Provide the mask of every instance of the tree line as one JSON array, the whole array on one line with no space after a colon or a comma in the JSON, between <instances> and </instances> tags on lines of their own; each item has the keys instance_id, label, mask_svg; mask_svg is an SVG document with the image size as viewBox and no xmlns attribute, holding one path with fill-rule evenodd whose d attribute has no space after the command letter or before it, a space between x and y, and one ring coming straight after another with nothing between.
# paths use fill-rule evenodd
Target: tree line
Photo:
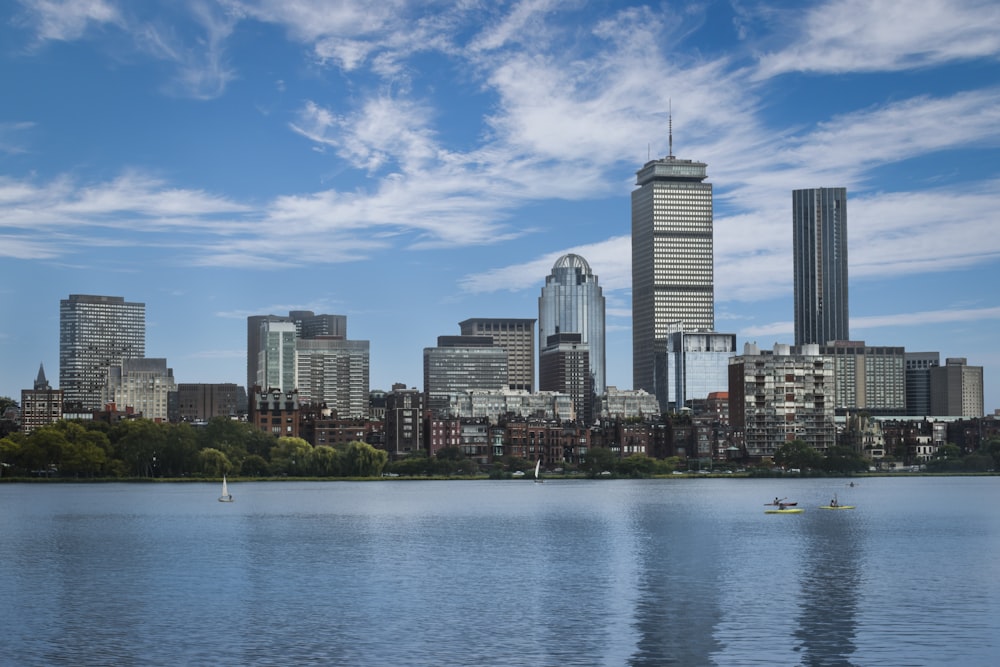
<instances>
[{"instance_id":1,"label":"tree line","mask_svg":"<svg viewBox=\"0 0 1000 667\"><path fill-rule=\"evenodd\" d=\"M0 460L4 477L118 478L195 477L219 477L224 474L249 477L295 476L338 477L371 477L380 475L387 464L388 454L363 442L352 442L341 447L313 446L304 439L291 437L275 437L248 424L221 417L210 420L205 426L160 423L149 420L125 420L112 424L82 420L62 421L37 429L29 434L13 432L0 439Z\"/></svg>"}]
</instances>

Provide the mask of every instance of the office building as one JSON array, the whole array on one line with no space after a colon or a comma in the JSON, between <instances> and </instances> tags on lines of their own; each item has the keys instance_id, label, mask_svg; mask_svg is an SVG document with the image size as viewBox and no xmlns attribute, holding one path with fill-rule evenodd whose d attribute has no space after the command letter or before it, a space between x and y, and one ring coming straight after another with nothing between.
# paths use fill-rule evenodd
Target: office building
<instances>
[{"instance_id":1,"label":"office building","mask_svg":"<svg viewBox=\"0 0 1000 667\"><path fill-rule=\"evenodd\" d=\"M984 417L983 376L983 366L968 366L966 358L947 358L944 366L930 368L931 398L931 415L936 417L953 416L968 418Z\"/></svg>"},{"instance_id":2,"label":"office building","mask_svg":"<svg viewBox=\"0 0 1000 667\"><path fill-rule=\"evenodd\" d=\"M514 318L471 318L459 323L461 336L487 336L492 338L494 346L504 349L508 356L508 389L516 390L534 391L535 360L535 320Z\"/></svg>"},{"instance_id":3,"label":"office building","mask_svg":"<svg viewBox=\"0 0 1000 667\"><path fill-rule=\"evenodd\" d=\"M297 336L296 325L291 320L267 317L260 320L258 337L259 345L257 352L256 379L254 385L265 391L272 389L282 392L292 391L298 388L296 348Z\"/></svg>"},{"instance_id":4,"label":"office building","mask_svg":"<svg viewBox=\"0 0 1000 667\"><path fill-rule=\"evenodd\" d=\"M576 419L588 425L594 424L596 408L596 399L589 346L583 341L580 333L558 333L547 336L546 345L541 350L539 364L539 386L542 391L558 392L569 395L572 400Z\"/></svg>"},{"instance_id":5,"label":"office building","mask_svg":"<svg viewBox=\"0 0 1000 667\"><path fill-rule=\"evenodd\" d=\"M439 336L437 347L423 348L423 364L425 403L426 408L435 414L445 412L456 399L456 393L476 389L500 390L508 387L508 366L506 350L494 346L490 336Z\"/></svg>"},{"instance_id":6,"label":"office building","mask_svg":"<svg viewBox=\"0 0 1000 667\"><path fill-rule=\"evenodd\" d=\"M385 427L384 432L386 449L392 460L418 453L424 450L423 405L424 394L418 390L397 384L385 397Z\"/></svg>"},{"instance_id":7,"label":"office building","mask_svg":"<svg viewBox=\"0 0 1000 667\"><path fill-rule=\"evenodd\" d=\"M125 359L109 368L108 381L102 391L102 405L114 405L118 410L130 408L137 414L146 419L165 422L169 420L170 395L177 390L172 369L168 368L166 358L140 358L138 359Z\"/></svg>"},{"instance_id":8,"label":"office building","mask_svg":"<svg viewBox=\"0 0 1000 667\"><path fill-rule=\"evenodd\" d=\"M321 336L316 338L297 340L296 345L297 383L300 405L324 405L335 412L339 418L367 418L369 414L369 340L352 341L331 337Z\"/></svg>"},{"instance_id":9,"label":"office building","mask_svg":"<svg viewBox=\"0 0 1000 667\"><path fill-rule=\"evenodd\" d=\"M538 300L540 356L542 349L546 347L551 336L563 334L579 334L581 343L587 347L594 394L599 395L604 394L606 383L605 299L597 277L585 259L577 254L566 254L558 259L547 277Z\"/></svg>"},{"instance_id":10,"label":"office building","mask_svg":"<svg viewBox=\"0 0 1000 667\"><path fill-rule=\"evenodd\" d=\"M940 352L907 352L904 354L906 379L906 414L910 416L927 416L932 415L930 407L931 394L930 383L930 369L940 366Z\"/></svg>"},{"instance_id":11,"label":"office building","mask_svg":"<svg viewBox=\"0 0 1000 667\"><path fill-rule=\"evenodd\" d=\"M847 204L846 188L814 188L793 190L793 220L794 328L796 345L813 344L825 345L831 341L849 341L848 274Z\"/></svg>"},{"instance_id":12,"label":"office building","mask_svg":"<svg viewBox=\"0 0 1000 667\"><path fill-rule=\"evenodd\" d=\"M299 310L290 312L288 318L296 324L297 334L300 339L310 339L322 337L347 339L347 319L345 315L335 315L325 314L317 315L312 311Z\"/></svg>"},{"instance_id":13,"label":"office building","mask_svg":"<svg viewBox=\"0 0 1000 667\"><path fill-rule=\"evenodd\" d=\"M838 341L819 345L819 354L833 358L835 374L835 389L834 406L837 416L843 416L854 412L863 411L872 416L901 416L906 414L906 385L905 352L903 347L879 346L868 346L862 341Z\"/></svg>"},{"instance_id":14,"label":"office building","mask_svg":"<svg viewBox=\"0 0 1000 667\"><path fill-rule=\"evenodd\" d=\"M679 331L669 334L661 348L664 352L656 354L656 397L663 411L677 411L692 407L693 402L707 399L711 393L728 391L729 359L736 354L736 335L716 332L689 332Z\"/></svg>"},{"instance_id":15,"label":"office building","mask_svg":"<svg viewBox=\"0 0 1000 667\"><path fill-rule=\"evenodd\" d=\"M245 415L247 408L247 397L245 389L234 383L178 383L175 402L176 412L170 415L170 421L197 422L204 422L216 417L236 418L241 415Z\"/></svg>"},{"instance_id":16,"label":"office building","mask_svg":"<svg viewBox=\"0 0 1000 667\"><path fill-rule=\"evenodd\" d=\"M84 411L102 409L101 393L107 382L109 369L127 359L143 358L145 354L145 303L125 302L124 297L87 295L70 295L68 299L60 300L60 336L59 351L60 359L59 380L65 402Z\"/></svg>"},{"instance_id":17,"label":"office building","mask_svg":"<svg viewBox=\"0 0 1000 667\"><path fill-rule=\"evenodd\" d=\"M837 443L833 401L835 388L834 363L832 357L819 355L819 345L805 345L797 349L777 343L772 351L760 350L755 344L746 343L743 354L731 358L729 369L729 404L731 435L735 444L743 448L747 457L758 460L772 457L783 444L799 439L822 453Z\"/></svg>"},{"instance_id":18,"label":"office building","mask_svg":"<svg viewBox=\"0 0 1000 667\"><path fill-rule=\"evenodd\" d=\"M637 173L637 187L631 195L632 230L633 387L655 393L655 355L658 347L672 331L714 331L713 201L712 184L704 182L707 176L705 163L678 159L673 156L671 132L671 150L667 157L647 162Z\"/></svg>"},{"instance_id":19,"label":"office building","mask_svg":"<svg viewBox=\"0 0 1000 667\"><path fill-rule=\"evenodd\" d=\"M44 367L40 364L39 370L31 390L21 390L21 429L23 433L28 434L39 428L56 423L62 419L63 411L63 391L58 389L52 389L44 373Z\"/></svg>"}]
</instances>

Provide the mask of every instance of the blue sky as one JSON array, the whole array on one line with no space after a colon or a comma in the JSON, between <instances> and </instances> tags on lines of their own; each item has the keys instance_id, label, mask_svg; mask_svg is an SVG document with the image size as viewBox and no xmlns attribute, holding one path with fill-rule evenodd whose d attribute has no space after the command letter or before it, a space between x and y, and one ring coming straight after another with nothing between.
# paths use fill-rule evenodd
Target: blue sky
<instances>
[{"instance_id":1,"label":"blue sky","mask_svg":"<svg viewBox=\"0 0 1000 667\"><path fill-rule=\"evenodd\" d=\"M0 394L19 398L43 364L54 386L58 380L58 305L69 294L107 294L147 303L147 357L166 357L178 382L245 382L246 316L302 309L347 315L349 338L371 340L371 387L422 386L422 351L470 317L537 317L537 298L554 261L568 251L583 255L596 273L607 297L608 384L631 388L630 191L644 161L667 154L667 110L673 108L674 155L706 162L715 194L716 328L765 347L792 340L791 190L809 187L848 187L851 336L856 340L960 357L985 368L986 412L1000 407L1000 232L1000 5L991 0L883 0L675 2L448 2L284 0L204 0L148 2L21 0L0 8Z\"/></svg>"}]
</instances>

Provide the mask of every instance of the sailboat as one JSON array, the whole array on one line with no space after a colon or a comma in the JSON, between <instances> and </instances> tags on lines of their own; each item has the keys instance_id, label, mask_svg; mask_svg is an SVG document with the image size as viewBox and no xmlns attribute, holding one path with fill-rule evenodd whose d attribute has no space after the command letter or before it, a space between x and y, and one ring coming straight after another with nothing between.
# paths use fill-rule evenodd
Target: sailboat
<instances>
[{"instance_id":1,"label":"sailboat","mask_svg":"<svg viewBox=\"0 0 1000 667\"><path fill-rule=\"evenodd\" d=\"M222 493L218 499L219 502L233 502L233 496L229 493L227 483L226 477L224 474L222 485Z\"/></svg>"},{"instance_id":2,"label":"sailboat","mask_svg":"<svg viewBox=\"0 0 1000 667\"><path fill-rule=\"evenodd\" d=\"M540 462L540 458L536 463L535 472L535 480L534 478L535 483L542 483L545 481L539 478L540 466L541 460Z\"/></svg>"}]
</instances>

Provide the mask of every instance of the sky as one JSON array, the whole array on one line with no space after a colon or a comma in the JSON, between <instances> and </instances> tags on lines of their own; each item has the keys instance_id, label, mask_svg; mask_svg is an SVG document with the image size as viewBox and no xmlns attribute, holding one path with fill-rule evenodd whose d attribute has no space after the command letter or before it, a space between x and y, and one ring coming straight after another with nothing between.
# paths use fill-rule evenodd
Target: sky
<instances>
[{"instance_id":1,"label":"sky","mask_svg":"<svg viewBox=\"0 0 1000 667\"><path fill-rule=\"evenodd\" d=\"M20 0L0 6L0 392L18 400L43 365L51 384L58 387L59 301L73 294L111 295L146 304L146 356L166 358L177 382L246 382L246 317L300 310L347 315L349 339L370 340L371 388L422 387L422 351L472 317L537 318L540 289L557 258L572 251L588 260L607 298L607 384L631 389L630 193L643 163L668 154L668 117L672 117L674 156L705 162L714 191L716 329L765 348L793 341L791 190L805 187L847 187L851 339L965 359L984 370L986 412L1000 408L1000 225L1000 5L993 0L738 0L697 2L345 0Z\"/></svg>"}]
</instances>

